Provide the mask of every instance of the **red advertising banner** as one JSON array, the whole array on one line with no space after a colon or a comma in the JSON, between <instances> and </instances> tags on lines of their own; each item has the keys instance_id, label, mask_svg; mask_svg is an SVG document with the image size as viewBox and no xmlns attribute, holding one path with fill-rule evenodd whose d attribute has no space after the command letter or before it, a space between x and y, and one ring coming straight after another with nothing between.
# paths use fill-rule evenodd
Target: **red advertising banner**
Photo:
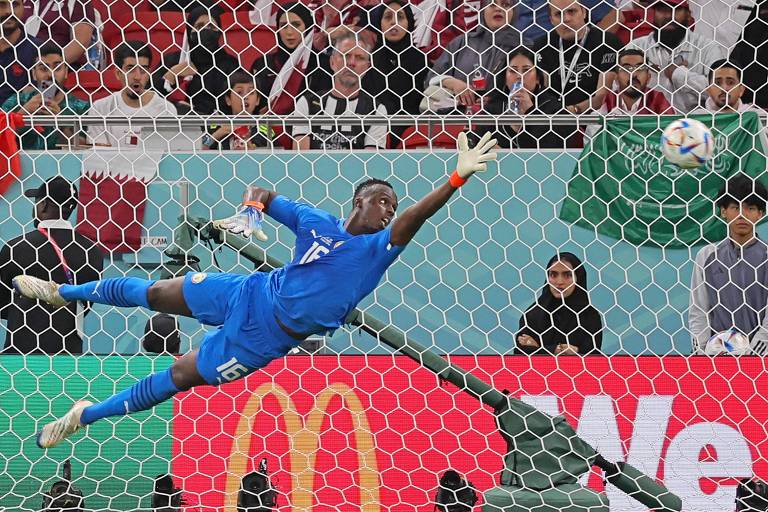
<instances>
[{"instance_id":1,"label":"red advertising banner","mask_svg":"<svg viewBox=\"0 0 768 512\"><path fill-rule=\"evenodd\" d=\"M240 480L266 457L271 477L280 493L278 503L282 511L430 511L440 474L451 467L464 474L482 491L497 485L506 445L497 431L492 411L451 385L441 385L435 375L402 356L295 356L282 359L244 380L217 388L200 388L178 397L175 404L173 469L188 497L188 510L235 512ZM579 433L609 460L625 460L660 480L683 499L685 511L733 511L736 480L753 474L768 480L768 386L767 359L755 357L523 357L465 356L450 358L453 363L549 413L563 414ZM604 489L599 474L585 475L585 483L608 494L612 511L631 511L644 509L611 486Z\"/></svg>"}]
</instances>

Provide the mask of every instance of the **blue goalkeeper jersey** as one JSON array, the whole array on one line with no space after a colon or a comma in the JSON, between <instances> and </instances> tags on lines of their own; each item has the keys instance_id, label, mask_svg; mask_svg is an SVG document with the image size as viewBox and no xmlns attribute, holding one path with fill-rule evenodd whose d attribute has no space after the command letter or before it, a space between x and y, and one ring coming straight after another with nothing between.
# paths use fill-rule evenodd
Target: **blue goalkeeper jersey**
<instances>
[{"instance_id":1,"label":"blue goalkeeper jersey","mask_svg":"<svg viewBox=\"0 0 768 512\"><path fill-rule=\"evenodd\" d=\"M291 263L270 273L267 286L269 297L273 300L275 315L284 325L297 333L308 334L332 332L342 325L348 315L358 303L375 289L387 269L403 250L405 246L395 246L390 243L391 228L387 228L377 233L353 236L344 229L344 221L307 204L295 202L283 196L276 196L269 205L268 215L290 229L296 234L295 254Z\"/></svg>"}]
</instances>

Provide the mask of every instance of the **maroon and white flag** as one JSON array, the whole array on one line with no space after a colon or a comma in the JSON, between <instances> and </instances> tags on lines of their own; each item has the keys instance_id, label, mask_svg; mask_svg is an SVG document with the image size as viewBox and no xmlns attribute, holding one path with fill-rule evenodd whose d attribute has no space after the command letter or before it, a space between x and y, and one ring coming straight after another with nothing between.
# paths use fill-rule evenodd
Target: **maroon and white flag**
<instances>
[{"instance_id":1,"label":"maroon and white flag","mask_svg":"<svg viewBox=\"0 0 768 512\"><path fill-rule=\"evenodd\" d=\"M312 49L313 34L310 31L305 37L302 43L294 49L286 63L283 66L275 79L269 94L269 101L272 111L279 114L292 112L295 101L300 94L304 78L304 74L308 64Z\"/></svg>"},{"instance_id":2,"label":"maroon and white flag","mask_svg":"<svg viewBox=\"0 0 768 512\"><path fill-rule=\"evenodd\" d=\"M137 251L141 246L142 225L147 199L147 185L156 175L162 153L147 153L143 151L129 151L99 148L88 152L84 155L82 172L79 184L79 202L77 231L95 242L107 253L123 253Z\"/></svg>"}]
</instances>

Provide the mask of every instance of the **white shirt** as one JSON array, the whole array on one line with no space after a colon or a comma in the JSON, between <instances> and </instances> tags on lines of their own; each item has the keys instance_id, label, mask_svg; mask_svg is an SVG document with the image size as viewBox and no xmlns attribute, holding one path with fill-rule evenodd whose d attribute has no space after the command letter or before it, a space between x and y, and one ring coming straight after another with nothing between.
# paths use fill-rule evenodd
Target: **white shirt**
<instances>
[{"instance_id":1,"label":"white shirt","mask_svg":"<svg viewBox=\"0 0 768 512\"><path fill-rule=\"evenodd\" d=\"M705 103L705 107L700 107L691 112L694 114L702 114L717 113L730 112L730 110L726 111L717 106L710 96ZM765 113L763 109L756 105L752 104L745 104L740 99L735 110L739 113L748 112L757 112L758 114Z\"/></svg>"},{"instance_id":2,"label":"white shirt","mask_svg":"<svg viewBox=\"0 0 768 512\"><path fill-rule=\"evenodd\" d=\"M70 221L65 219L48 219L42 220L38 223L38 228L51 229L66 229L73 230L74 228Z\"/></svg>"},{"instance_id":3,"label":"white shirt","mask_svg":"<svg viewBox=\"0 0 768 512\"><path fill-rule=\"evenodd\" d=\"M639 98L632 106L628 108L622 95L618 94L617 103L612 110L608 110L607 103L604 101L597 114L604 116L631 116L637 113L644 105L643 98ZM585 131L586 136L591 139L601 128L601 124L590 124L586 126Z\"/></svg>"},{"instance_id":4,"label":"white shirt","mask_svg":"<svg viewBox=\"0 0 768 512\"><path fill-rule=\"evenodd\" d=\"M718 60L726 58L724 46L712 40L688 31L683 41L672 51L656 42L654 33L631 41L627 44L627 49L640 49L645 53L646 61L662 70L672 63L687 61L688 67L678 66L672 74L671 80L662 72L654 73L647 88L661 91L676 110L683 114L689 113L701 104L704 92L709 85L708 76L711 64Z\"/></svg>"},{"instance_id":5,"label":"white shirt","mask_svg":"<svg viewBox=\"0 0 768 512\"><path fill-rule=\"evenodd\" d=\"M123 99L121 92L117 92L109 96L98 100L93 103L87 115L91 117L119 116L127 118L136 117L175 117L177 112L174 106L159 94L154 93L150 101L146 104L138 108L127 105ZM142 142L155 131L152 127L131 127L127 125L100 125L88 125L88 143L106 144L123 149L141 149ZM149 133L141 133L146 129Z\"/></svg>"},{"instance_id":6,"label":"white shirt","mask_svg":"<svg viewBox=\"0 0 768 512\"><path fill-rule=\"evenodd\" d=\"M691 114L706 114L730 112L730 110L726 111L719 108L710 97L706 99L705 107L700 107L691 112ZM740 99L736 108L736 113L755 112L759 114L765 114L766 112L759 106L752 104L745 104ZM764 148L768 148L768 140L766 132L765 124L761 121L763 128L759 134L762 143ZM766 329L764 334L767 342L768 342L768 317L766 320Z\"/></svg>"},{"instance_id":7,"label":"white shirt","mask_svg":"<svg viewBox=\"0 0 768 512\"><path fill-rule=\"evenodd\" d=\"M738 9L741 5L751 8L754 4L754 0L689 0L693 17L695 21L694 33L705 38L717 41L725 47L726 53L730 53L740 36L750 14L750 10Z\"/></svg>"},{"instance_id":8,"label":"white shirt","mask_svg":"<svg viewBox=\"0 0 768 512\"><path fill-rule=\"evenodd\" d=\"M355 111L357 107L357 98L346 101L346 108L341 112L337 112L337 108L338 100L330 93L324 102L322 111L319 115L338 116L353 116L357 115ZM385 149L387 140L387 125L377 125L366 126L367 130L364 143L365 147L376 147L380 149ZM296 102L293 116L305 119L309 117L309 105L305 96L301 96ZM310 134L311 130L309 125L296 125L293 129L293 135L294 139ZM381 116L387 116L386 106L380 104L376 108L375 114ZM345 131L351 133L352 127L347 125L338 126L338 131L343 135ZM333 126L320 126L324 130L331 130Z\"/></svg>"}]
</instances>

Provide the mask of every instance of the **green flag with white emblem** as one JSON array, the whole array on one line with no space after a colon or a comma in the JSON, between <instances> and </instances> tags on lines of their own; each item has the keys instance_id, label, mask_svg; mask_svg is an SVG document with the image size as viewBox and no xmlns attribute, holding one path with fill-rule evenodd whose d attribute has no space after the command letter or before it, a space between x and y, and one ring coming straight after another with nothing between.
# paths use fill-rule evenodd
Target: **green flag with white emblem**
<instances>
[{"instance_id":1,"label":"green flag with white emblem","mask_svg":"<svg viewBox=\"0 0 768 512\"><path fill-rule=\"evenodd\" d=\"M585 147L569 182L566 196L560 212L560 219L638 245L651 245L671 248L724 239L727 227L716 215L714 204L725 179L739 172L761 179L766 171L764 128L756 112L742 113L692 116L712 129L715 145L713 159L696 169L683 169L666 161L662 155L660 145L661 131L677 117L638 116L607 121L605 126Z\"/></svg>"}]
</instances>

